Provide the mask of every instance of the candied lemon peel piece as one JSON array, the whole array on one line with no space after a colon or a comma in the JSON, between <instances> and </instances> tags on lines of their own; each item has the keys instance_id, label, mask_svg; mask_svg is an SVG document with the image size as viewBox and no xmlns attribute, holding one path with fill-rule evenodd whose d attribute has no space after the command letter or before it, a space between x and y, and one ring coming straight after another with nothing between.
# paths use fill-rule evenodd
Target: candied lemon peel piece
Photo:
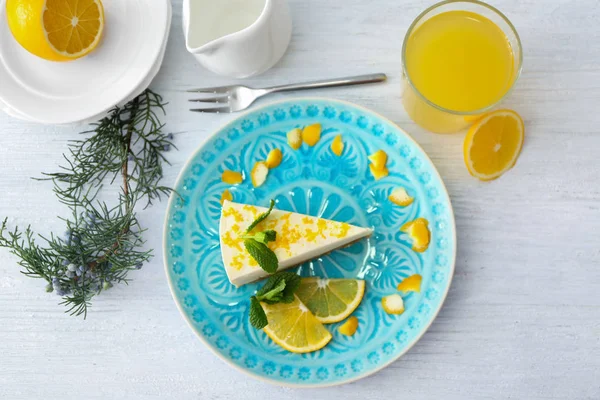
<instances>
[{"instance_id":1,"label":"candied lemon peel piece","mask_svg":"<svg viewBox=\"0 0 600 400\"><path fill-rule=\"evenodd\" d=\"M414 274L407 277L398 284L397 290L405 292L415 292L419 293L421 289L422 277L420 274Z\"/></svg>"},{"instance_id":2,"label":"candied lemon peel piece","mask_svg":"<svg viewBox=\"0 0 600 400\"><path fill-rule=\"evenodd\" d=\"M380 169L376 169L373 164L369 164L369 168L375 180L379 180L389 175L389 172L387 168Z\"/></svg>"},{"instance_id":3,"label":"candied lemon peel piece","mask_svg":"<svg viewBox=\"0 0 600 400\"><path fill-rule=\"evenodd\" d=\"M405 188L399 187L394 189L388 198L391 202L399 206L404 207L408 206L414 202L414 198L409 195Z\"/></svg>"},{"instance_id":4,"label":"candied lemon peel piece","mask_svg":"<svg viewBox=\"0 0 600 400\"><path fill-rule=\"evenodd\" d=\"M386 168L387 160L387 153L383 150L379 150L374 153L368 156L368 158L373 166L374 169L378 170L382 170Z\"/></svg>"},{"instance_id":5,"label":"candied lemon peel piece","mask_svg":"<svg viewBox=\"0 0 600 400\"><path fill-rule=\"evenodd\" d=\"M370 161L369 168L371 173L375 179L375 180L379 180L389 175L389 172L386 166L387 162L387 155L384 150L379 150L374 153L368 156L368 158Z\"/></svg>"},{"instance_id":6,"label":"candied lemon peel piece","mask_svg":"<svg viewBox=\"0 0 600 400\"><path fill-rule=\"evenodd\" d=\"M347 336L351 336L354 335L358 328L359 322L358 318L354 316L350 316L344 323L338 327L338 331L342 334Z\"/></svg>"},{"instance_id":7,"label":"candied lemon peel piece","mask_svg":"<svg viewBox=\"0 0 600 400\"><path fill-rule=\"evenodd\" d=\"M269 153L265 162L268 168L271 169L278 167L281 163L282 161L283 155L281 150L277 148L273 148Z\"/></svg>"},{"instance_id":8,"label":"candied lemon peel piece","mask_svg":"<svg viewBox=\"0 0 600 400\"><path fill-rule=\"evenodd\" d=\"M222 174L221 178L223 182L229 184L233 185L242 183L243 181L243 175L239 172L229 170L225 170Z\"/></svg>"},{"instance_id":9,"label":"candied lemon peel piece","mask_svg":"<svg viewBox=\"0 0 600 400\"><path fill-rule=\"evenodd\" d=\"M385 312L389 314L396 315L400 315L405 311L403 299L399 294L395 293L390 295L384 296L381 300L382 306Z\"/></svg>"},{"instance_id":10,"label":"candied lemon peel piece","mask_svg":"<svg viewBox=\"0 0 600 400\"><path fill-rule=\"evenodd\" d=\"M230 191L226 189L222 194L220 200L221 206L226 201L232 201L233 199L233 197Z\"/></svg>"},{"instance_id":11,"label":"candied lemon peel piece","mask_svg":"<svg viewBox=\"0 0 600 400\"><path fill-rule=\"evenodd\" d=\"M307 126L303 128L302 133L302 140L309 146L314 146L320 140L321 134L321 123L316 123Z\"/></svg>"},{"instance_id":12,"label":"candied lemon peel piece","mask_svg":"<svg viewBox=\"0 0 600 400\"><path fill-rule=\"evenodd\" d=\"M341 156L343 152L345 146L341 134L338 134L334 139L331 145L331 149L334 154L338 156Z\"/></svg>"},{"instance_id":13,"label":"candied lemon peel piece","mask_svg":"<svg viewBox=\"0 0 600 400\"><path fill-rule=\"evenodd\" d=\"M263 161L259 161L255 163L255 164L250 174L252 183L254 187L259 187L264 184L267 178L269 171L267 164Z\"/></svg>"},{"instance_id":14,"label":"candied lemon peel piece","mask_svg":"<svg viewBox=\"0 0 600 400\"><path fill-rule=\"evenodd\" d=\"M302 130L299 128L294 128L287 133L287 139L288 143L292 149L297 150L301 147L302 143Z\"/></svg>"},{"instance_id":15,"label":"candied lemon peel piece","mask_svg":"<svg viewBox=\"0 0 600 400\"><path fill-rule=\"evenodd\" d=\"M427 250L429 246L430 242L431 236L428 226L428 221L424 218L418 218L413 221L408 222L403 225L400 229L402 232L407 233L412 240L413 244L412 249L417 252L423 252Z\"/></svg>"}]
</instances>

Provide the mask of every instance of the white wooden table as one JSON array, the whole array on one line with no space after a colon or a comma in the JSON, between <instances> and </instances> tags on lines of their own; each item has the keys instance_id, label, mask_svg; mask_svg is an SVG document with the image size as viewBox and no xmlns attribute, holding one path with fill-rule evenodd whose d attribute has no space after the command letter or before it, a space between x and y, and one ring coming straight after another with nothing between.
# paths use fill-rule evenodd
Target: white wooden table
<instances>
[{"instance_id":1,"label":"white wooden table","mask_svg":"<svg viewBox=\"0 0 600 400\"><path fill-rule=\"evenodd\" d=\"M141 223L148 229L149 246L156 249L156 258L135 275L130 287L116 287L96 300L87 321L65 315L56 295L44 293L45 283L21 276L14 257L0 249L0 399L136 399L140 398L215 399L376 399L600 399L600 39L600 2L596 0L492 0L493 4L507 14L520 32L524 50L524 72L506 105L521 112L526 124L526 143L516 168L494 183L480 183L469 176L462 162L462 135L438 135L425 132L409 120L400 102L400 53L403 36L412 19L433 1L413 0L290 0L295 24L292 42L287 54L275 68L249 82L257 85L382 71L390 74L388 84L318 91L313 94L356 102L388 117L412 135L427 151L446 182L455 210L459 242L456 272L446 304L427 334L405 356L380 373L350 385L320 390L286 389L259 382L227 366L200 343L179 314L169 292L162 264L161 235L166 202L140 212ZM10 226L32 224L37 232L64 231L56 216L65 213L51 193L51 184L29 180L45 171L55 171L68 144L82 128L37 126L0 115L0 216L8 216ZM233 116L188 113L186 88L230 83L201 69L185 50L181 26L181 1L175 1L171 36L164 64L152 87L169 101L165 120L180 149L169 154L172 165L165 170L164 184L173 184L184 162L209 133Z\"/></svg>"}]
</instances>

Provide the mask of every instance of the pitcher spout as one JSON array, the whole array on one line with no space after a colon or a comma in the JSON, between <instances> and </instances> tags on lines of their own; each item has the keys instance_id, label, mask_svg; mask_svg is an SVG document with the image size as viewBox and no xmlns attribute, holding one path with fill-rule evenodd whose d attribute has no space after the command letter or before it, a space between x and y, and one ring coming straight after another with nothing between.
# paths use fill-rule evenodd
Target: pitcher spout
<instances>
[{"instance_id":1,"label":"pitcher spout","mask_svg":"<svg viewBox=\"0 0 600 400\"><path fill-rule=\"evenodd\" d=\"M284 53L291 37L291 21L287 0L183 0L183 17L186 47L204 67L218 74L238 78L243 78L263 72L274 64Z\"/></svg>"},{"instance_id":2,"label":"pitcher spout","mask_svg":"<svg viewBox=\"0 0 600 400\"><path fill-rule=\"evenodd\" d=\"M189 52L195 55L209 55L215 52L228 41L226 38L220 38L204 44L198 47L193 47L193 43L190 42L186 36L186 47Z\"/></svg>"},{"instance_id":3,"label":"pitcher spout","mask_svg":"<svg viewBox=\"0 0 600 400\"><path fill-rule=\"evenodd\" d=\"M195 54L203 54L212 53L218 48L232 41L242 32L258 22L270 0L184 0L184 9L186 46L189 51Z\"/></svg>"}]
</instances>

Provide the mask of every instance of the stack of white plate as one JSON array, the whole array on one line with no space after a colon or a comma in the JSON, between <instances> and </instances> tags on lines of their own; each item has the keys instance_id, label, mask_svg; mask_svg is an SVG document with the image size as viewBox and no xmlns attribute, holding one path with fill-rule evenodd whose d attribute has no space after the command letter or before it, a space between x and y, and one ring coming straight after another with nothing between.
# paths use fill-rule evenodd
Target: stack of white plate
<instances>
[{"instance_id":1,"label":"stack of white plate","mask_svg":"<svg viewBox=\"0 0 600 400\"><path fill-rule=\"evenodd\" d=\"M13 37L6 22L5 0L0 0L0 108L10 115L24 120L46 124L85 123L102 119L114 106L124 104L145 90L159 71L163 60L171 22L171 0L103 0L105 15L105 25L104 36L98 48L90 54L78 60L61 63L46 61L31 54L21 47Z\"/></svg>"}]
</instances>

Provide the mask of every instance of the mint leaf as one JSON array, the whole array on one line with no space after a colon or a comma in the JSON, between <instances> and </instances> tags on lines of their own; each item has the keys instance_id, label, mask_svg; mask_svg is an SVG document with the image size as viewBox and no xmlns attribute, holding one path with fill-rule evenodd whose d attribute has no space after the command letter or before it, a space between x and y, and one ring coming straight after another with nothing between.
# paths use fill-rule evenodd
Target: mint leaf
<instances>
[{"instance_id":1,"label":"mint leaf","mask_svg":"<svg viewBox=\"0 0 600 400\"><path fill-rule=\"evenodd\" d=\"M249 319L252 326L259 330L263 328L268 325L268 320L266 315L258 299L254 296L252 296L251 299Z\"/></svg>"},{"instance_id":2,"label":"mint leaf","mask_svg":"<svg viewBox=\"0 0 600 400\"><path fill-rule=\"evenodd\" d=\"M277 235L276 231L272 230L267 230L263 232L265 236L265 239L267 242L276 241Z\"/></svg>"},{"instance_id":3,"label":"mint leaf","mask_svg":"<svg viewBox=\"0 0 600 400\"><path fill-rule=\"evenodd\" d=\"M259 232L255 234L252 238L253 238L259 242L266 244L269 242L277 240L276 239L276 232L273 230L266 230L268 231Z\"/></svg>"},{"instance_id":4,"label":"mint leaf","mask_svg":"<svg viewBox=\"0 0 600 400\"><path fill-rule=\"evenodd\" d=\"M244 239L244 245L249 254L254 258L260 267L268 273L272 274L276 272L278 267L278 261L276 256L274 252L270 249L263 243L261 243L254 239Z\"/></svg>"},{"instance_id":5,"label":"mint leaf","mask_svg":"<svg viewBox=\"0 0 600 400\"><path fill-rule=\"evenodd\" d=\"M292 272L287 271L285 272L278 272L270 277L262 288L258 290L256 296L260 298L280 285L282 281L286 283L282 290L277 302L290 303L294 300L294 294L300 283L301 277Z\"/></svg>"},{"instance_id":6,"label":"mint leaf","mask_svg":"<svg viewBox=\"0 0 600 400\"><path fill-rule=\"evenodd\" d=\"M253 229L261 222L267 218L270 214L275 204L275 200L271 199L269 209L264 213L258 216L256 220L253 221L247 229L245 233L249 233Z\"/></svg>"},{"instance_id":7,"label":"mint leaf","mask_svg":"<svg viewBox=\"0 0 600 400\"><path fill-rule=\"evenodd\" d=\"M283 296L283 292L286 286L286 280L280 280L278 284L273 288L265 293L260 295L257 293L256 297L259 301L263 301L269 304L274 304L280 302Z\"/></svg>"},{"instance_id":8,"label":"mint leaf","mask_svg":"<svg viewBox=\"0 0 600 400\"><path fill-rule=\"evenodd\" d=\"M256 294L258 296L262 296L275 288L280 284L281 280L285 282L287 287L288 280L295 279L291 275L298 276L291 272L284 271L286 272L279 272L269 277L266 281L262 288L259 289Z\"/></svg>"},{"instance_id":9,"label":"mint leaf","mask_svg":"<svg viewBox=\"0 0 600 400\"><path fill-rule=\"evenodd\" d=\"M283 303L290 303L294 301L294 294L301 282L301 277L296 274L291 272L287 272L286 279L286 285L282 293L281 300L279 300Z\"/></svg>"}]
</instances>

